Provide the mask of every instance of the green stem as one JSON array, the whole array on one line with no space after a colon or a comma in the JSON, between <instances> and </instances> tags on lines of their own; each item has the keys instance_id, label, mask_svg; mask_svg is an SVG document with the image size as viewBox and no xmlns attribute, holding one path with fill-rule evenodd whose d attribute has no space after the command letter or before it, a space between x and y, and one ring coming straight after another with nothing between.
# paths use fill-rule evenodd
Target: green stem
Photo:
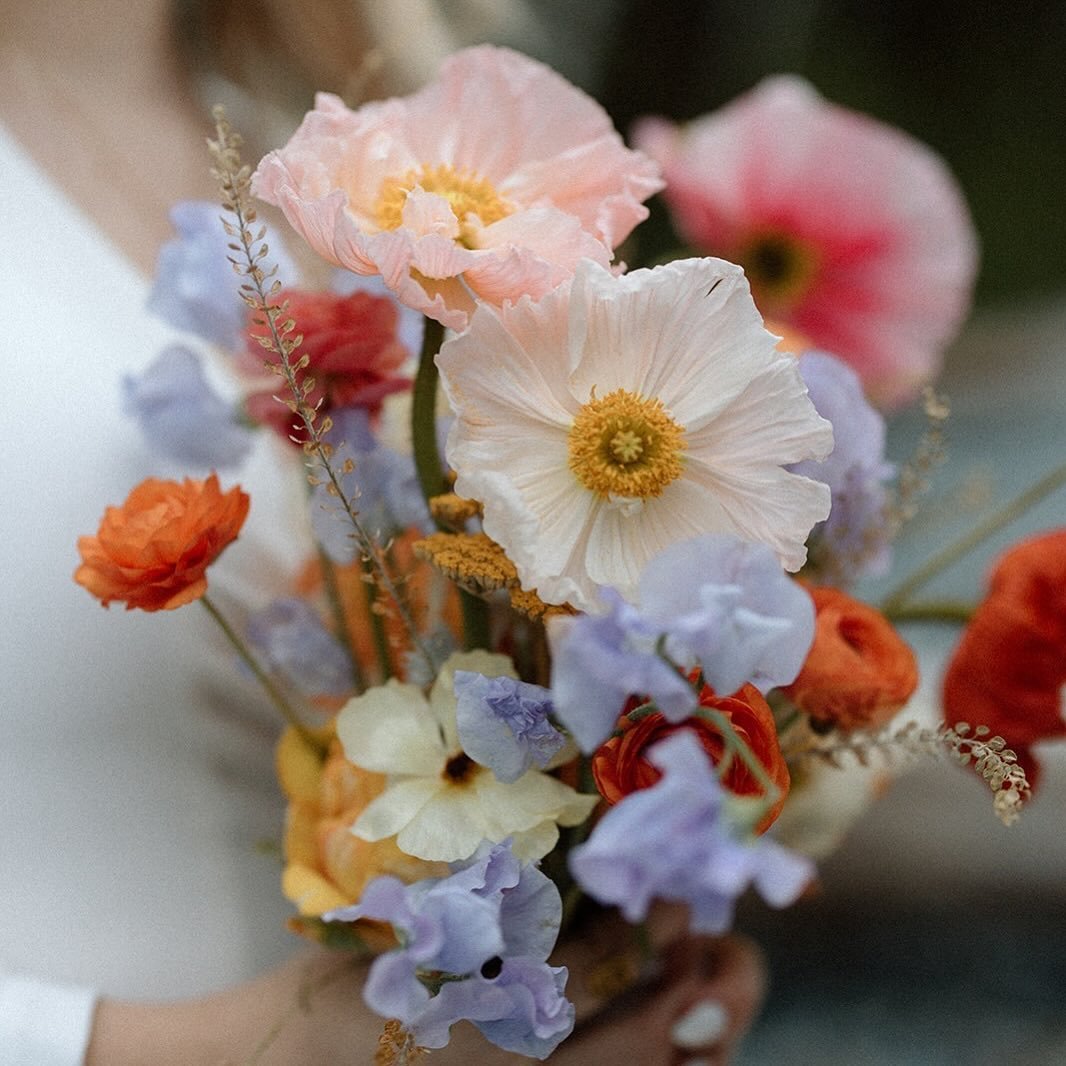
<instances>
[{"instance_id":1,"label":"green stem","mask_svg":"<svg viewBox=\"0 0 1066 1066\"><path fill-rule=\"evenodd\" d=\"M421 490L426 500L443 493L446 489L436 434L436 407L438 376L435 357L444 339L444 326L434 319L426 317L423 343L412 393L412 442L415 467Z\"/></svg>"},{"instance_id":2,"label":"green stem","mask_svg":"<svg viewBox=\"0 0 1066 1066\"><path fill-rule=\"evenodd\" d=\"M780 789L770 777L766 769L750 748L737 734L728 715L712 708L700 707L695 711L695 716L705 719L716 726L724 741L727 749L718 769L728 765L727 757L730 753L739 757L760 786L767 809L772 808L780 797Z\"/></svg>"},{"instance_id":3,"label":"green stem","mask_svg":"<svg viewBox=\"0 0 1066 1066\"><path fill-rule=\"evenodd\" d=\"M243 641L211 600L205 595L199 600L218 625L243 662L247 665L266 692L271 701L285 720L302 738L313 749L320 752L324 751L323 745L310 733L284 695L254 657Z\"/></svg>"},{"instance_id":4,"label":"green stem","mask_svg":"<svg viewBox=\"0 0 1066 1066\"><path fill-rule=\"evenodd\" d=\"M1066 463L1054 470L1013 500L978 524L967 534L935 554L883 601L881 609L887 615L894 616L914 593L931 579L963 557L984 541L1015 520L1036 504L1066 483Z\"/></svg>"},{"instance_id":5,"label":"green stem","mask_svg":"<svg viewBox=\"0 0 1066 1066\"><path fill-rule=\"evenodd\" d=\"M442 471L442 460L437 446L436 425L436 404L438 385L438 374L435 359L444 338L444 326L427 316L419 364L412 392L412 443L416 471L421 490L426 501L448 490ZM463 627L463 645L465 650L490 647L489 616L487 603L479 597L460 589L460 599ZM446 529L442 523L436 522L438 529Z\"/></svg>"},{"instance_id":6,"label":"green stem","mask_svg":"<svg viewBox=\"0 0 1066 1066\"><path fill-rule=\"evenodd\" d=\"M378 590L372 579L366 585L367 612L369 617L375 650L375 654L380 667L380 676L382 684L392 676L389 642L383 615L374 609L378 598ZM368 563L363 562L364 572L369 578L373 577L374 572Z\"/></svg>"},{"instance_id":7,"label":"green stem","mask_svg":"<svg viewBox=\"0 0 1066 1066\"><path fill-rule=\"evenodd\" d=\"M354 643L341 596L335 564L325 551L320 546L318 551L323 582L334 623L335 635L344 647L352 668L353 679L356 690L362 692L365 688L365 679L355 651Z\"/></svg>"},{"instance_id":8,"label":"green stem","mask_svg":"<svg viewBox=\"0 0 1066 1066\"><path fill-rule=\"evenodd\" d=\"M949 601L937 601L901 607L888 616L894 623L911 622L936 622L966 624L971 618L975 608L968 603Z\"/></svg>"}]
</instances>

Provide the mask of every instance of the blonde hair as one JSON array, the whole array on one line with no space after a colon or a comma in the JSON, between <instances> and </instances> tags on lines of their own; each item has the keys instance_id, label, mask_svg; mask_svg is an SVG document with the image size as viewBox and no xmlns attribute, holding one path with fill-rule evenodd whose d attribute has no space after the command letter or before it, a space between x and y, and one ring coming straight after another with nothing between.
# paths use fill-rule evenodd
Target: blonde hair
<instances>
[{"instance_id":1,"label":"blonde hair","mask_svg":"<svg viewBox=\"0 0 1066 1066\"><path fill-rule=\"evenodd\" d=\"M177 48L203 106L222 102L234 122L258 147L267 147L287 137L303 113L310 107L316 90L335 92L351 103L411 92L433 77L443 57L462 46L484 40L515 44L535 52L546 47L547 33L527 0L301 0L174 0L173 19Z\"/></svg>"}]
</instances>

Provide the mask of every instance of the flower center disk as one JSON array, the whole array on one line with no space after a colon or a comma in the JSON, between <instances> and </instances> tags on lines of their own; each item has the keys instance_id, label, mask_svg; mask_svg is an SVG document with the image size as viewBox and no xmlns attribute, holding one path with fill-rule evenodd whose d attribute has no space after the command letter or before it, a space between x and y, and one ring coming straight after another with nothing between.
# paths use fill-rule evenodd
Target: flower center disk
<instances>
[{"instance_id":1,"label":"flower center disk","mask_svg":"<svg viewBox=\"0 0 1066 1066\"><path fill-rule=\"evenodd\" d=\"M568 466L582 486L605 498L617 497L643 499L657 496L682 473L682 454L685 448L684 430L668 413L660 400L645 398L624 389L619 389L601 398L592 397L577 413L568 436Z\"/></svg>"},{"instance_id":2,"label":"flower center disk","mask_svg":"<svg viewBox=\"0 0 1066 1066\"><path fill-rule=\"evenodd\" d=\"M500 197L491 183L470 169L465 168L457 169L450 164L445 163L434 166L425 165L411 170L403 177L386 179L383 183L376 212L378 224L382 230L394 230L402 225L403 210L409 194L417 187L428 193L443 197L448 201L460 225L462 242L467 243L474 228L468 221L468 216L474 215L484 227L500 220L512 213L513 207Z\"/></svg>"},{"instance_id":3,"label":"flower center disk","mask_svg":"<svg viewBox=\"0 0 1066 1066\"><path fill-rule=\"evenodd\" d=\"M784 313L805 296L814 282L820 263L816 249L799 239L786 234L766 232L753 236L737 254L737 260L744 268L758 306L765 314Z\"/></svg>"}]
</instances>

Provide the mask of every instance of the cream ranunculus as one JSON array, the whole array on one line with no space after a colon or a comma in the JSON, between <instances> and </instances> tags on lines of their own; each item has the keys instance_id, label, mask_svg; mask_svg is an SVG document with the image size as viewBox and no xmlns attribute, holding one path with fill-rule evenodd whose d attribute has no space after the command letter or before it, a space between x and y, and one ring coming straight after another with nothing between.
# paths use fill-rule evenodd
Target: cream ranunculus
<instances>
[{"instance_id":1,"label":"cream ranunculus","mask_svg":"<svg viewBox=\"0 0 1066 1066\"><path fill-rule=\"evenodd\" d=\"M426 699L419 687L393 680L352 699L339 714L336 728L348 759L359 767L389 776L385 790L366 807L351 829L362 840L375 841L394 836L400 850L421 859L453 862L470 857L484 839L496 843L513 836L515 855L532 861L546 854L558 840L558 825L573 826L586 819L599 797L580 794L550 775L532 769L512 783L506 785L464 753L458 741L453 677L456 670L469 670L489 676L516 676L508 657L477 651L450 656Z\"/></svg>"},{"instance_id":2,"label":"cream ranunculus","mask_svg":"<svg viewBox=\"0 0 1066 1066\"><path fill-rule=\"evenodd\" d=\"M445 343L438 357L443 383L456 416L448 441L448 460L457 473L456 492L483 503L485 530L513 559L523 585L550 603L568 602L584 610L597 603L597 585L613 586L631 600L646 561L672 543L707 532L725 532L772 547L786 569L797 570L806 559L805 541L813 525L829 514L828 488L783 467L807 458L824 458L833 447L831 425L815 413L793 357L775 351L776 338L765 330L740 267L713 258L680 261L618 277L589 260L580 264L573 280L535 303L527 298L499 309L481 306L466 333Z\"/></svg>"}]
</instances>

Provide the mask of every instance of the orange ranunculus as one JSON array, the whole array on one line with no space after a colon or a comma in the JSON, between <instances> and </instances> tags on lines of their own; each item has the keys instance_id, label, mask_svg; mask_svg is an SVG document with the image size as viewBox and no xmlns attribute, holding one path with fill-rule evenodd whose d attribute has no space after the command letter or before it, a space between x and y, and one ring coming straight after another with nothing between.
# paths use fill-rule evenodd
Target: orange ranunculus
<instances>
[{"instance_id":1,"label":"orange ranunculus","mask_svg":"<svg viewBox=\"0 0 1066 1066\"><path fill-rule=\"evenodd\" d=\"M610 737L593 756L591 768L598 789L608 802L614 804L630 793L653 785L661 778L661 772L647 760L647 751L665 737L681 729L693 731L715 765L721 760L724 747L722 735L713 723L695 716L678 723L670 723L657 711L634 720L624 716L619 721L617 734ZM761 833L773 823L784 804L790 785L789 771L780 751L776 727L771 709L759 691L752 685L746 684L732 696L719 696L706 686L698 700L701 706L718 710L726 715L739 735L749 746L780 791L779 799L756 828ZM738 796L758 796L763 792L760 784L738 757L733 759L722 782L724 787Z\"/></svg>"},{"instance_id":2,"label":"orange ranunculus","mask_svg":"<svg viewBox=\"0 0 1066 1066\"><path fill-rule=\"evenodd\" d=\"M372 843L359 839L349 830L364 808L385 788L385 776L361 769L348 762L330 724L317 731L329 748L324 756L291 728L282 735L277 750L278 779L289 801L284 840L284 869L281 889L303 918L316 918L327 911L357 902L370 879L387 873L408 882L448 872L446 866L424 862L400 851L393 837Z\"/></svg>"},{"instance_id":3,"label":"orange ranunculus","mask_svg":"<svg viewBox=\"0 0 1066 1066\"><path fill-rule=\"evenodd\" d=\"M988 594L969 623L946 671L943 690L945 713L950 725L962 720L976 726L984 725L1005 739L1018 756L1032 786L1039 769L1029 747L1036 742L1066 735L1063 707L1066 678L1066 528L1028 538L1001 555L991 575Z\"/></svg>"},{"instance_id":4,"label":"orange ranunculus","mask_svg":"<svg viewBox=\"0 0 1066 1066\"><path fill-rule=\"evenodd\" d=\"M815 637L807 658L795 681L783 690L815 723L847 730L880 728L901 709L913 693L918 683L918 669L915 654L881 612L835 588L824 586L807 588L814 602L816 617Z\"/></svg>"},{"instance_id":5,"label":"orange ranunculus","mask_svg":"<svg viewBox=\"0 0 1066 1066\"><path fill-rule=\"evenodd\" d=\"M249 497L237 486L223 494L216 475L212 474L204 481L188 479L181 483L150 478L135 487L121 507L107 507L96 536L82 536L77 542L82 561L73 578L106 606L115 601L125 602L128 609L138 608L148 611L175 609L202 597L207 589L206 569L238 535L249 510Z\"/></svg>"}]
</instances>

